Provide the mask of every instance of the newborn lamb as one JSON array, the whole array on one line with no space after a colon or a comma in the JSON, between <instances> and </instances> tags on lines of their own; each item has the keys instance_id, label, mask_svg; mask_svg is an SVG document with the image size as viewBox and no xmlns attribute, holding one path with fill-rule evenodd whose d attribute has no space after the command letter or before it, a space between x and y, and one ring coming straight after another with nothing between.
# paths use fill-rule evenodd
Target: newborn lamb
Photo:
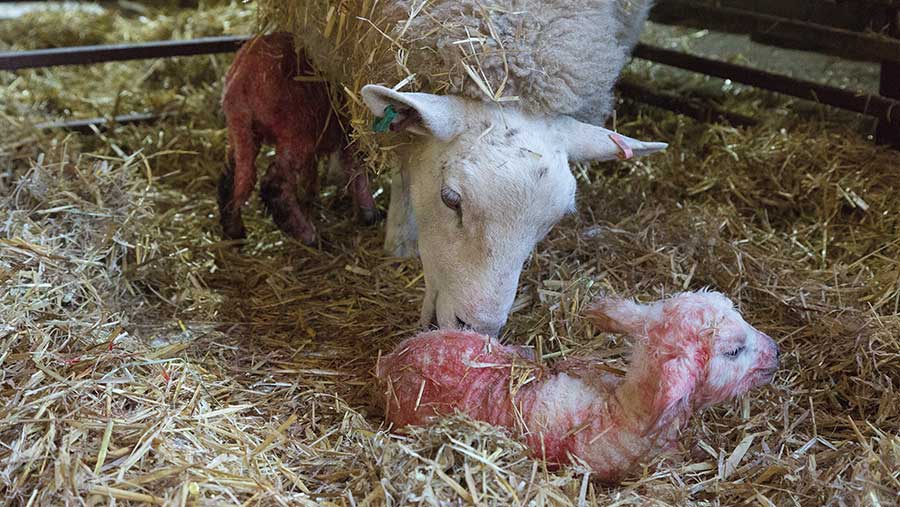
<instances>
[{"instance_id":1,"label":"newborn lamb","mask_svg":"<svg viewBox=\"0 0 900 507\"><path fill-rule=\"evenodd\" d=\"M650 304L639 304L628 300L601 298L589 309L588 316L599 330L632 335L636 341L628 373L622 378L591 358L570 358L548 368L535 363L531 348L502 345L495 339L472 332L443 330L420 334L401 343L394 352L380 359L375 375L386 388L386 418L396 428L425 423L458 410L475 419L517 430L535 455L553 464L566 464L576 457L588 464L600 481L618 483L636 464L673 445L692 412L728 400L770 382L778 366L779 351L773 339L744 322L728 298L717 292L681 293Z\"/></svg>"},{"instance_id":2,"label":"newborn lamb","mask_svg":"<svg viewBox=\"0 0 900 507\"><path fill-rule=\"evenodd\" d=\"M244 239L246 234L241 211L256 185L256 161L262 142L276 146L276 155L263 180L260 191L263 202L276 224L284 233L309 245L316 244L316 229L308 213L303 210L296 196L296 188L300 183L309 197L318 192L317 156L331 155L333 163L340 165L346 179L346 187L363 224L372 225L378 216L364 167L359 167L341 125L342 120L332 110L327 84L315 78L312 68L303 53L296 54L291 34L275 33L253 38L242 46L226 76L222 104L228 127L227 165L219 181L219 209L223 235L229 239Z\"/></svg>"}]
</instances>

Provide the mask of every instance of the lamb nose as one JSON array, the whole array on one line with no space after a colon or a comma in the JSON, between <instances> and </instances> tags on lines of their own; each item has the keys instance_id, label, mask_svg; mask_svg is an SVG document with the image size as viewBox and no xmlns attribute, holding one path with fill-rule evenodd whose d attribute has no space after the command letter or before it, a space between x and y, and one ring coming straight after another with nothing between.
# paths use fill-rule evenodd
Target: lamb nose
<instances>
[{"instance_id":1,"label":"lamb nose","mask_svg":"<svg viewBox=\"0 0 900 507\"><path fill-rule=\"evenodd\" d=\"M774 358L776 362L780 362L781 351L779 346L777 342L769 336L767 334L761 333L764 340L767 340L774 352Z\"/></svg>"}]
</instances>

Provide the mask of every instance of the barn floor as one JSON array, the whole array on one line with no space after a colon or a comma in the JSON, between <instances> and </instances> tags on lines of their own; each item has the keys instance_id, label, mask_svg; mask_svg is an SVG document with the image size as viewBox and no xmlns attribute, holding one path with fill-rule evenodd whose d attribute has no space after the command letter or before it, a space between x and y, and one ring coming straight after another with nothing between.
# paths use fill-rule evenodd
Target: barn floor
<instances>
[{"instance_id":1,"label":"barn floor","mask_svg":"<svg viewBox=\"0 0 900 507\"><path fill-rule=\"evenodd\" d=\"M703 123L624 101L618 111L618 128L629 135L670 141L668 152L637 161L578 168L579 212L558 225L528 261L505 341L540 345L546 360L591 351L620 367L629 344L619 337L594 333L578 314L593 295L604 291L648 300L683 289L717 288L738 302L747 320L779 341L784 365L773 385L695 417L678 451L649 463L620 488L603 488L577 467L551 472L502 432L458 417L403 437L385 433L372 373L377 356L414 332L423 286L418 261L389 258L380 252L383 227L358 228L339 189L327 186L315 208L324 247L312 250L284 239L254 202L245 214L251 235L243 253L219 239L214 195L225 149L223 123L217 112L221 76L231 57L216 56L0 74L0 486L9 505L698 505L896 505L900 497L900 223L900 153L874 146L832 111L798 114L790 102L748 89L726 94L725 102L765 120L753 129ZM0 46L32 47L248 32L256 22L251 8L222 3L196 15L163 11L121 17L111 14L39 14L0 23ZM90 135L35 130L32 124L51 118L149 110L178 114L154 124L123 127ZM662 71L636 65L631 72L642 73Z\"/></svg>"}]
</instances>

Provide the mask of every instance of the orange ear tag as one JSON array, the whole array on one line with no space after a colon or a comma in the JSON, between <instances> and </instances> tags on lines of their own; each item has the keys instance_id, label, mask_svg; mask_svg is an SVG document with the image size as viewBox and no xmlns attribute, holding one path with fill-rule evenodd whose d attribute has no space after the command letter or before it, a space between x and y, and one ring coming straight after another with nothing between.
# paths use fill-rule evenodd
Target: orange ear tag
<instances>
[{"instance_id":1,"label":"orange ear tag","mask_svg":"<svg viewBox=\"0 0 900 507\"><path fill-rule=\"evenodd\" d=\"M617 156L620 160L625 160L629 159L633 157L633 153L632 149L628 146L627 142L619 135L615 133L612 133L608 135L615 145L616 144L619 149Z\"/></svg>"}]
</instances>

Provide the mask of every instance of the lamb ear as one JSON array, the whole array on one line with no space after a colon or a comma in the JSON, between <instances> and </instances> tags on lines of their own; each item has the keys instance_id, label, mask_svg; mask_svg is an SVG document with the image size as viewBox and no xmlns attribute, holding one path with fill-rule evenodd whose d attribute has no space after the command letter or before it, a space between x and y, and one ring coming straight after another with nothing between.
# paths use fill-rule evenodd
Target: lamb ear
<instances>
[{"instance_id":1,"label":"lamb ear","mask_svg":"<svg viewBox=\"0 0 900 507\"><path fill-rule=\"evenodd\" d=\"M389 113L387 109L390 105L395 115L390 121L390 130L404 130L421 135L430 135L442 141L448 141L458 134L462 129L464 111L458 98L424 93L408 93L400 92L378 85L365 85L361 91L363 101L377 118L384 118Z\"/></svg>"},{"instance_id":2,"label":"lamb ear","mask_svg":"<svg viewBox=\"0 0 900 507\"><path fill-rule=\"evenodd\" d=\"M624 160L637 156L641 156L666 149L668 143L656 142L645 142L625 136L604 128L580 122L570 117L561 117L557 123L557 128L561 137L570 161L602 161L616 159Z\"/></svg>"},{"instance_id":3,"label":"lamb ear","mask_svg":"<svg viewBox=\"0 0 900 507\"><path fill-rule=\"evenodd\" d=\"M658 312L654 305L646 305L637 303L632 300L608 297L599 297L586 310L585 315L591 322L597 330L604 332L618 333L634 335L642 335L644 330L656 321Z\"/></svg>"}]
</instances>

